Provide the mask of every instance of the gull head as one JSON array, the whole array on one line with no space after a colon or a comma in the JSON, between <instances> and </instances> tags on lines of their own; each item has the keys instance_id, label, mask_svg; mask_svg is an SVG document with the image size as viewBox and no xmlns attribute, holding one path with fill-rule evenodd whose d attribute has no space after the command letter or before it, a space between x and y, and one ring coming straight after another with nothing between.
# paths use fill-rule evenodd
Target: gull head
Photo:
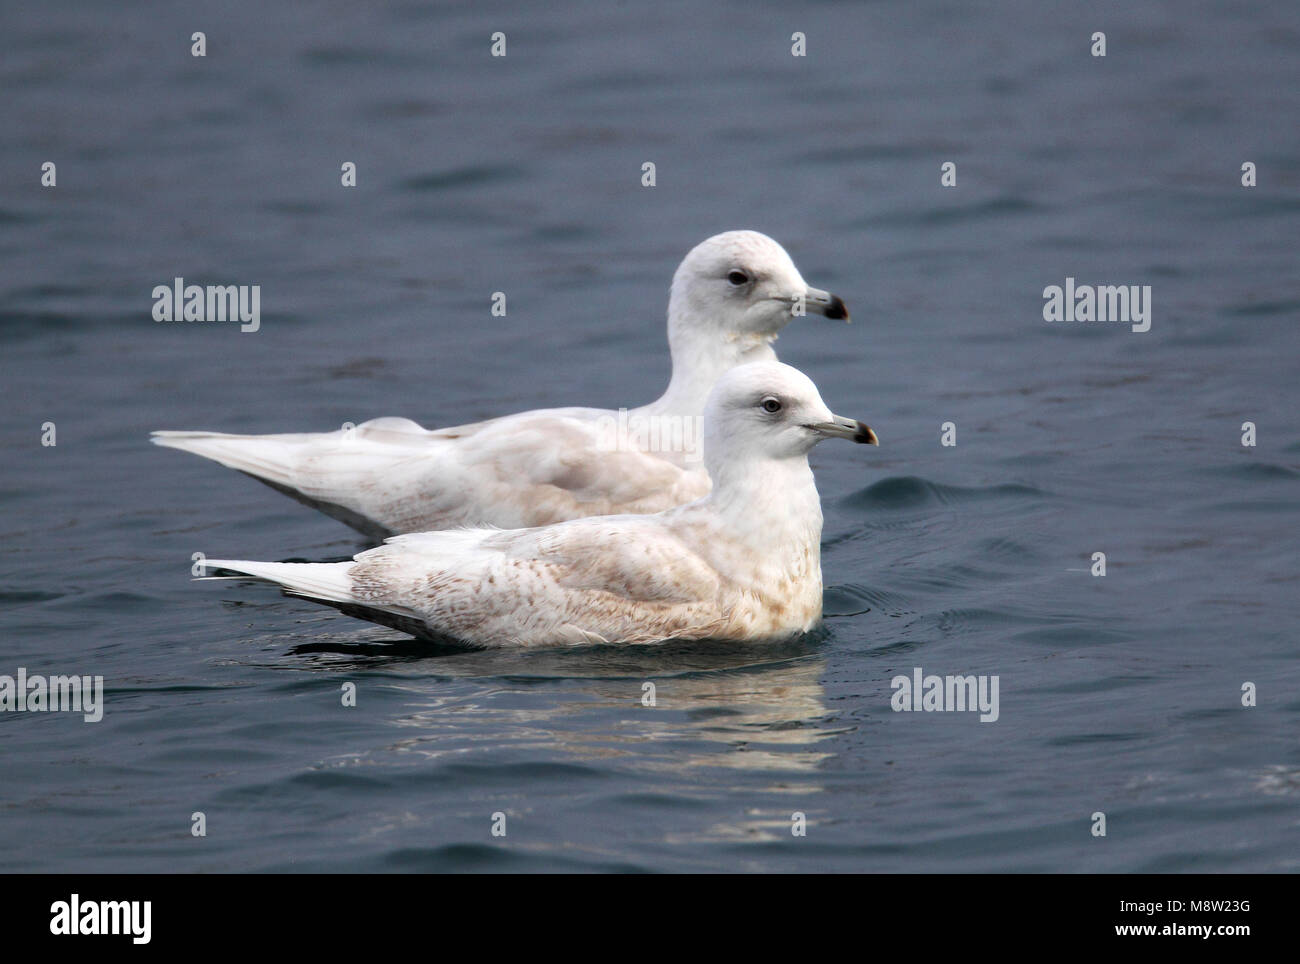
<instances>
[{"instance_id":1,"label":"gull head","mask_svg":"<svg viewBox=\"0 0 1300 964\"><path fill-rule=\"evenodd\" d=\"M692 327L733 340L751 338L770 340L799 314L818 314L832 319L849 320L847 308L839 297L807 284L785 250L774 240L756 231L742 230L717 234L694 247L678 267L673 279L669 309L670 328Z\"/></svg>"},{"instance_id":2,"label":"gull head","mask_svg":"<svg viewBox=\"0 0 1300 964\"><path fill-rule=\"evenodd\" d=\"M704 415L704 449L710 463L738 460L803 458L819 442L828 438L845 438L859 443L878 445L878 439L870 427L859 421L834 415L825 404L813 382L805 374L792 367L775 361L762 361L737 366L720 377L709 396Z\"/></svg>"}]
</instances>

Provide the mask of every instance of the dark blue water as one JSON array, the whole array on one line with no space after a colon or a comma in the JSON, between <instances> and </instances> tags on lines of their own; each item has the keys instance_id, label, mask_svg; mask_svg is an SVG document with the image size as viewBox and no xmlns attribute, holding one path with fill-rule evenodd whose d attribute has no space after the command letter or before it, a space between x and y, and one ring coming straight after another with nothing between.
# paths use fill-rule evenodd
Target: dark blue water
<instances>
[{"instance_id":1,"label":"dark blue water","mask_svg":"<svg viewBox=\"0 0 1300 964\"><path fill-rule=\"evenodd\" d=\"M1300 179L1300 14L1291 2L1025 3L539 4L517 11L484 4L6 4L0 10L0 345L4 388L0 672L103 674L107 693L101 723L66 714L0 714L0 868L23 871L448 870L1292 871L1300 858L1297 336ZM740 226L767 231L789 249L808 280L847 299L855 324L802 319L780 338L781 357L812 375L831 408L876 427L882 448L823 445L814 460L825 509L826 627L791 644L444 654L265 588L189 581L190 555L334 559L365 547L343 527L217 465L147 445L149 429L322 430L387 414L444 426L542 405L636 405L656 396L668 378L663 319L670 272L693 243ZM152 322L150 290L178 275L197 283L262 285L262 330ZM1078 282L1152 286L1152 330L1043 321L1043 287ZM998 675L1001 717L891 711L891 678L920 666L926 673ZM488 314L494 290L508 292L508 317ZM487 55L494 30L508 34L506 58ZM193 31L207 32L207 58L189 56ZM342 162L358 164L357 188L340 187ZM793 31L807 33L808 57L789 55ZM957 163L957 187L939 186L942 162ZM1107 57L1088 55L1095 30L1107 32ZM39 186L45 160L57 163L57 187ZM642 162L657 164L657 187L640 186ZM957 446L940 446L942 422L957 424ZM640 705L643 682L657 683L658 706ZM1087 572L1095 551L1107 553L1105 578ZM1240 185L1245 161L1258 165L1258 187ZM358 685L357 707L339 705L345 682ZM1258 706L1241 706L1242 683L1258 686ZM190 836L193 812L206 814L207 837ZM507 814L507 837L490 835L493 813ZM57 446L39 444L45 421L57 424Z\"/></svg>"}]
</instances>

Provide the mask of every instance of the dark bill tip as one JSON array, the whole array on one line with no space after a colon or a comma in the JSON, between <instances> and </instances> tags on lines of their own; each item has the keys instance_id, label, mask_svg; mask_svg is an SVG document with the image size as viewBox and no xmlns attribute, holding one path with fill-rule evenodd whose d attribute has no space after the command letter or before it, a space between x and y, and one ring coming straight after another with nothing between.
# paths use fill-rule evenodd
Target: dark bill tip
<instances>
[{"instance_id":1,"label":"dark bill tip","mask_svg":"<svg viewBox=\"0 0 1300 964\"><path fill-rule=\"evenodd\" d=\"M830 304L825 308L824 314L827 319L849 321L849 312L843 300L838 296L832 295Z\"/></svg>"},{"instance_id":2,"label":"dark bill tip","mask_svg":"<svg viewBox=\"0 0 1300 964\"><path fill-rule=\"evenodd\" d=\"M857 430L853 437L853 441L862 444L879 445L879 439L870 427L859 421L857 424Z\"/></svg>"}]
</instances>

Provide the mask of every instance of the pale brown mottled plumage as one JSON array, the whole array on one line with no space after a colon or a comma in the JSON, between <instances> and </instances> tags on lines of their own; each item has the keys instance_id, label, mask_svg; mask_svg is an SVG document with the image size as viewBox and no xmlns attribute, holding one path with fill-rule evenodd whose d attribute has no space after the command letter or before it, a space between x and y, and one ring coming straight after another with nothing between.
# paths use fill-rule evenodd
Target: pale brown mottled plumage
<instances>
[{"instance_id":1,"label":"pale brown mottled plumage","mask_svg":"<svg viewBox=\"0 0 1300 964\"><path fill-rule=\"evenodd\" d=\"M719 379L706 409L704 454L714 489L702 499L655 514L585 518L542 527L511 530L480 528L400 535L346 563L308 564L210 560L208 566L238 571L274 582L289 591L343 608L346 612L432 638L449 638L479 646L536 646L594 642L638 643L671 638L769 639L809 630L820 618L822 590L819 549L822 515L807 453L822 437L837 436L875 442L867 426L832 415L806 376L778 362L759 362L732 370Z\"/></svg>"}]
</instances>

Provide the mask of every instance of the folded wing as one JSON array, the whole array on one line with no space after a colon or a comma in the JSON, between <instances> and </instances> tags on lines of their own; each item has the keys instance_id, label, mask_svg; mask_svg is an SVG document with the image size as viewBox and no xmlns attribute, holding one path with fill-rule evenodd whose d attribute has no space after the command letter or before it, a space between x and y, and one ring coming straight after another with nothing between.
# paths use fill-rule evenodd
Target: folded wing
<instances>
[{"instance_id":1,"label":"folded wing","mask_svg":"<svg viewBox=\"0 0 1300 964\"><path fill-rule=\"evenodd\" d=\"M199 432L156 432L154 443L200 455L242 472L373 537L467 525L487 524L505 528L531 527L594 515L655 512L698 498L709 491L708 475L699 466L682 465L623 443L610 429L615 413L589 409L558 409L533 412L443 430L427 430L407 419L385 417L332 433L246 436Z\"/></svg>"}]
</instances>

